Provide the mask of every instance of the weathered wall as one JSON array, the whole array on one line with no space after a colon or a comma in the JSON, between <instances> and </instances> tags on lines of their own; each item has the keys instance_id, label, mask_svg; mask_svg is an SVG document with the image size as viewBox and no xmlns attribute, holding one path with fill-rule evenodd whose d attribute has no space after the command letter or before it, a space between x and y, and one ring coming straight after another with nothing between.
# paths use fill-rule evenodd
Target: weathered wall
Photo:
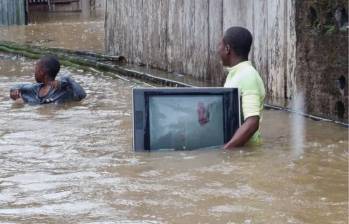
<instances>
[{"instance_id":1,"label":"weathered wall","mask_svg":"<svg viewBox=\"0 0 349 224\"><path fill-rule=\"evenodd\" d=\"M293 90L294 86L295 51L294 0L158 0L107 0L106 31L106 41L107 53L118 55L125 55L130 62L142 64L176 73L189 74L199 79L213 81L220 84L223 79L223 71L216 50L225 29L235 25L241 25L249 28L255 37L253 51L250 58L255 64L265 80L268 91L275 97L289 97Z\"/></svg>"},{"instance_id":2,"label":"weathered wall","mask_svg":"<svg viewBox=\"0 0 349 224\"><path fill-rule=\"evenodd\" d=\"M328 0L307 0L307 1L297 1L297 25L296 29L297 33L297 65L296 74L298 91L304 92L306 103L306 109L308 113L320 115L343 121L348 122L348 29L347 0L341 0L334 1Z\"/></svg>"},{"instance_id":3,"label":"weathered wall","mask_svg":"<svg viewBox=\"0 0 349 224\"><path fill-rule=\"evenodd\" d=\"M106 49L108 53L115 55L124 55L131 62L182 74L191 75L199 79L213 82L219 85L225 77L216 50L224 30L231 26L239 25L247 27L254 35L253 48L250 57L253 62L262 75L271 101L283 106L285 101L279 101L274 99L292 99L296 92L303 92L306 99L306 109L308 113L348 121L348 92L347 88L348 72L348 36L346 26L339 27L335 20L339 17L338 6L347 11L346 0L191 0L107 0L106 15ZM344 82L346 86L342 89L337 86Z\"/></svg>"},{"instance_id":4,"label":"weathered wall","mask_svg":"<svg viewBox=\"0 0 349 224\"><path fill-rule=\"evenodd\" d=\"M25 0L0 0L0 26L17 25L24 25L25 23Z\"/></svg>"}]
</instances>

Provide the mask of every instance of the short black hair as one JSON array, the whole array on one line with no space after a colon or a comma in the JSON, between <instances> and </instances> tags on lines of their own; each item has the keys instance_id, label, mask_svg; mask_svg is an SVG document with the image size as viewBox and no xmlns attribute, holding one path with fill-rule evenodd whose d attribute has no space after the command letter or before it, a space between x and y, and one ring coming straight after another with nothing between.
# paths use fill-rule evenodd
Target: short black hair
<instances>
[{"instance_id":1,"label":"short black hair","mask_svg":"<svg viewBox=\"0 0 349 224\"><path fill-rule=\"evenodd\" d=\"M250 51L253 39L252 35L248 29L241 27L235 26L228 29L227 29L224 35L223 40L225 44L227 44L234 50L235 54L245 60L248 60L248 56Z\"/></svg>"},{"instance_id":2,"label":"short black hair","mask_svg":"<svg viewBox=\"0 0 349 224\"><path fill-rule=\"evenodd\" d=\"M46 74L53 80L55 79L57 75L60 70L60 63L57 57L52 55L46 55L41 58L38 63Z\"/></svg>"}]
</instances>

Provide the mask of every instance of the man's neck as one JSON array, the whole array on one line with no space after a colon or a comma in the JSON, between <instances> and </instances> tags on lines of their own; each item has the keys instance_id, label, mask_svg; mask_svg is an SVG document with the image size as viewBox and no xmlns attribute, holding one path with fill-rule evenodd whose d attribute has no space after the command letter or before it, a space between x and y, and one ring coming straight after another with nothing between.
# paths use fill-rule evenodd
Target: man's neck
<instances>
[{"instance_id":1,"label":"man's neck","mask_svg":"<svg viewBox=\"0 0 349 224\"><path fill-rule=\"evenodd\" d=\"M46 96L49 92L51 88L51 85L46 83L39 89L39 96L42 97Z\"/></svg>"},{"instance_id":2,"label":"man's neck","mask_svg":"<svg viewBox=\"0 0 349 224\"><path fill-rule=\"evenodd\" d=\"M52 84L56 81L54 80L46 80L48 81L44 81L43 86L43 87L47 87L45 88L52 86Z\"/></svg>"},{"instance_id":3,"label":"man's neck","mask_svg":"<svg viewBox=\"0 0 349 224\"><path fill-rule=\"evenodd\" d=\"M231 58L231 60L229 62L229 67L233 67L237 65L242 62L246 61L246 60L239 58Z\"/></svg>"},{"instance_id":4,"label":"man's neck","mask_svg":"<svg viewBox=\"0 0 349 224\"><path fill-rule=\"evenodd\" d=\"M57 85L55 85L55 80L51 80L49 81L45 81L39 91L39 96L42 97L46 96L50 91L51 89L55 89Z\"/></svg>"}]
</instances>

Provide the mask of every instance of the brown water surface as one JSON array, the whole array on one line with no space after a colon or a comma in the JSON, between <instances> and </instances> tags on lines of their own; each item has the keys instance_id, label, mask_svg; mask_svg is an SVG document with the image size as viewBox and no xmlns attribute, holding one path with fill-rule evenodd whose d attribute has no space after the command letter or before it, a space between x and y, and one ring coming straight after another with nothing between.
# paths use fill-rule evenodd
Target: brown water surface
<instances>
[{"instance_id":1,"label":"brown water surface","mask_svg":"<svg viewBox=\"0 0 349 224\"><path fill-rule=\"evenodd\" d=\"M348 129L329 123L305 120L305 140L303 149L294 149L291 139L291 122L294 115L278 111L265 111L262 129L265 144L259 148L248 148L236 151L225 151L221 149L206 151L146 153L134 153L132 149L131 104L131 90L136 84L91 73L64 68L63 72L71 75L86 88L88 96L83 102L69 105L24 106L10 101L8 95L9 88L15 84L34 81L32 77L34 62L13 56L0 54L0 223L19 223L222 223L348 223Z\"/></svg>"},{"instance_id":2,"label":"brown water surface","mask_svg":"<svg viewBox=\"0 0 349 224\"><path fill-rule=\"evenodd\" d=\"M81 50L99 52L104 52L104 15L100 11L93 15L74 12L68 13L57 13L33 12L31 15L31 23L27 26L20 26L0 27L0 40L13 41L15 42L47 47L57 47L75 50Z\"/></svg>"},{"instance_id":3,"label":"brown water surface","mask_svg":"<svg viewBox=\"0 0 349 224\"><path fill-rule=\"evenodd\" d=\"M294 123L294 115L279 111L265 111L262 126L264 143L262 147L241 149L237 151L211 150L200 150L189 152L134 153L132 149L131 102L131 91L137 84L89 72L63 68L63 72L72 75L87 91L88 97L81 103L66 105L27 106L13 103L8 97L10 87L18 83L33 82L33 61L10 55L0 54L0 223L190 223L314 223L318 224L337 223L348 224L348 129L329 123L306 120ZM104 24L100 18L69 14L50 14L38 16L34 25L0 28L0 39L45 46L104 52ZM293 137L292 126L302 127L304 122L304 135Z\"/></svg>"}]
</instances>

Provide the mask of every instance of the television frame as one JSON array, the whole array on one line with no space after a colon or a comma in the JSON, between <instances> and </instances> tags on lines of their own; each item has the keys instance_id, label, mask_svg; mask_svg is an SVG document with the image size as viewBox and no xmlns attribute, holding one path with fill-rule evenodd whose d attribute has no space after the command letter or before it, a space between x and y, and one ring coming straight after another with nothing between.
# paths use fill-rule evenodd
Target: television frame
<instances>
[{"instance_id":1,"label":"television frame","mask_svg":"<svg viewBox=\"0 0 349 224\"><path fill-rule=\"evenodd\" d=\"M223 121L224 143L226 144L232 137L236 131L241 125L242 118L241 113L241 100L239 88L210 87L200 88L193 88L183 87L181 88L134 88L132 96L133 106L132 110L133 136L133 149L136 151L158 151L150 149L150 138L149 109L149 97L154 96L223 96Z\"/></svg>"}]
</instances>

